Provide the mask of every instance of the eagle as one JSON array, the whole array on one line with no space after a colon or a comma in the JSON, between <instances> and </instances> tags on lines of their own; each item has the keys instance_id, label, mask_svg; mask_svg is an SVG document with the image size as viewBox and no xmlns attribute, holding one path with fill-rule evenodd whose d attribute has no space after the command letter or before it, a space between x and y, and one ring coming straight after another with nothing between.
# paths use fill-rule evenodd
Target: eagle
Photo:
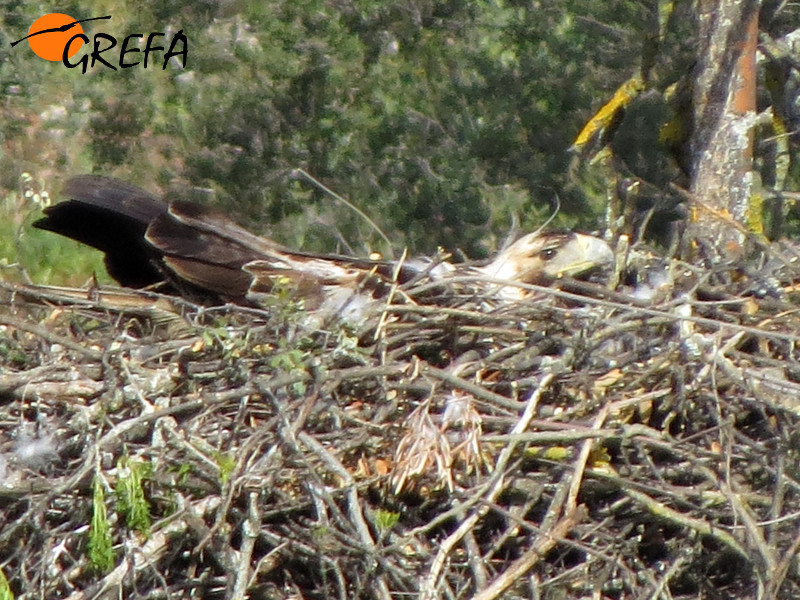
<instances>
[{"instance_id":1,"label":"eagle","mask_svg":"<svg viewBox=\"0 0 800 600\"><path fill-rule=\"evenodd\" d=\"M512 284L548 284L564 276L577 276L612 263L613 253L601 238L572 232L532 233L523 236L483 265L464 267L446 262L417 259L392 262L335 255L315 254L288 249L268 238L255 235L215 209L184 200L165 201L133 185L105 176L81 175L68 179L62 194L69 198L45 209L45 216L32 225L65 236L104 252L106 270L120 285L132 288L147 288L178 295L205 304L234 303L261 306L277 286L289 285L306 303L306 308L353 319L360 319L365 304L386 296L390 287L424 279L446 283L448 279L467 274L486 278L488 292L513 301L524 298L525 292Z\"/></svg>"}]
</instances>

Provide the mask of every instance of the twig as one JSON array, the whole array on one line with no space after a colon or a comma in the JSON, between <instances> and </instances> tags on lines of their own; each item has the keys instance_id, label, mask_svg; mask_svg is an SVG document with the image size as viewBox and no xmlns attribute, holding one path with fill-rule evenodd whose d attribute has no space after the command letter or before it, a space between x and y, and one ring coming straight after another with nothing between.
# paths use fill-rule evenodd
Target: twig
<instances>
[{"instance_id":1,"label":"twig","mask_svg":"<svg viewBox=\"0 0 800 600\"><path fill-rule=\"evenodd\" d=\"M390 258L393 257L392 253L393 245L387 236L373 220L360 209L350 202L323 184L304 170L300 168L296 168L293 172L301 175L320 189L352 210L362 218L366 222L370 225L370 227L380 235L386 244L386 248Z\"/></svg>"},{"instance_id":2,"label":"twig","mask_svg":"<svg viewBox=\"0 0 800 600\"><path fill-rule=\"evenodd\" d=\"M474 527L503 489L503 476L507 462L517 444L513 441L504 447L499 456L495 466L493 478L494 482L485 497L485 505L466 517L455 531L443 540L427 574L420 585L420 600L437 600L437 583L447 557L464 535ZM529 397L522 414L512 430L511 434L517 434L524 431L533 417L537 406L542 394L554 378L554 374L547 374L541 381L539 386Z\"/></svg>"},{"instance_id":3,"label":"twig","mask_svg":"<svg viewBox=\"0 0 800 600\"><path fill-rule=\"evenodd\" d=\"M623 484L620 489L629 497L643 506L654 515L703 535L713 538L733 550L742 557L749 561L750 557L748 553L738 542L734 537L727 532L705 521L688 516L671 508L643 493Z\"/></svg>"},{"instance_id":4,"label":"twig","mask_svg":"<svg viewBox=\"0 0 800 600\"><path fill-rule=\"evenodd\" d=\"M621 311L641 316L650 316L666 318L669 322L678 322L685 321L709 326L716 330L725 330L748 333L758 337L793 342L800 342L800 335L791 333L770 331L733 322L726 322L715 319L693 315L677 315L673 312L642 306L640 301L630 297L630 303L600 299L564 291L559 289L480 276L458 276L447 279L448 283L469 283L482 282L495 285L511 286L539 293L544 297L553 297L588 305L617 309Z\"/></svg>"},{"instance_id":5,"label":"twig","mask_svg":"<svg viewBox=\"0 0 800 600\"><path fill-rule=\"evenodd\" d=\"M594 439L588 439L583 442L580 453L575 462L573 469L573 474L565 509L565 513L570 514L575 512L577 505L577 498L583 478L583 474L591 451L594 445ZM609 405L605 404L600 410L594 420L593 428L598 431L605 421L609 411Z\"/></svg>"},{"instance_id":6,"label":"twig","mask_svg":"<svg viewBox=\"0 0 800 600\"><path fill-rule=\"evenodd\" d=\"M438 368L427 365L422 368L422 373L433 376L435 378L445 382L457 389L459 389L469 393L476 397L498 406L516 411L520 409L523 405L522 403L490 391L483 387L465 380L463 378ZM549 376L551 380L552 375Z\"/></svg>"},{"instance_id":7,"label":"twig","mask_svg":"<svg viewBox=\"0 0 800 600\"><path fill-rule=\"evenodd\" d=\"M103 356L102 352L86 347L66 337L56 334L51 330L41 325L25 321L7 314L0 314L0 325L6 325L24 331L31 333L48 341L53 344L58 344L70 350L77 352L85 357L95 361L100 361Z\"/></svg>"},{"instance_id":8,"label":"twig","mask_svg":"<svg viewBox=\"0 0 800 600\"><path fill-rule=\"evenodd\" d=\"M298 440L319 456L332 471L342 478L348 500L348 510L351 521L359 535L363 547L374 557L376 553L376 547L361 509L357 486L352 476L346 468L312 436L301 431L298 435ZM383 576L378 576L377 581L377 589L378 597L384 600L391 600L391 595L387 584Z\"/></svg>"},{"instance_id":9,"label":"twig","mask_svg":"<svg viewBox=\"0 0 800 600\"><path fill-rule=\"evenodd\" d=\"M786 578L790 567L795 561L797 555L800 550L800 532L794 538L791 545L786 551L773 571L771 571L766 590L764 596L764 600L780 600L781 596L779 595L780 589Z\"/></svg>"},{"instance_id":10,"label":"twig","mask_svg":"<svg viewBox=\"0 0 800 600\"><path fill-rule=\"evenodd\" d=\"M480 591L473 596L472 600L493 600L498 597L516 581L531 569L548 552L561 540L566 537L575 526L587 516L588 512L586 508L581 505L569 512L557 523L550 529L542 533L535 544L529 549L485 589Z\"/></svg>"},{"instance_id":11,"label":"twig","mask_svg":"<svg viewBox=\"0 0 800 600\"><path fill-rule=\"evenodd\" d=\"M159 558L169 549L171 540L181 537L187 530L187 522L183 519L178 518L173 520L162 529L152 533L150 538L132 555L130 561L124 560L102 579L97 589L93 590L76 591L68 596L66 600L87 600L100 597L106 592L113 592L114 597L124 597L123 589L126 580L135 581L132 577L138 571L148 568L157 563ZM209 497L196 502L192 508L194 512L202 514L212 509L220 500L216 497Z\"/></svg>"},{"instance_id":12,"label":"twig","mask_svg":"<svg viewBox=\"0 0 800 600\"><path fill-rule=\"evenodd\" d=\"M248 493L248 508L247 517L242 524L242 542L238 558L238 567L234 574L234 583L231 598L235 600L244 599L250 578L252 558L255 545L261 526L261 520L259 512L258 492L252 491Z\"/></svg>"}]
</instances>

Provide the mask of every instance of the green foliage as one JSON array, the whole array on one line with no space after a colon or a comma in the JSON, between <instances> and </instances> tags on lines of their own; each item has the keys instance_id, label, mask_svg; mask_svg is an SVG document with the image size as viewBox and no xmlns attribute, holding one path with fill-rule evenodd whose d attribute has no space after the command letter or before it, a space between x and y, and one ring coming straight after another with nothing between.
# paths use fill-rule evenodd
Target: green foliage
<instances>
[{"instance_id":1,"label":"green foliage","mask_svg":"<svg viewBox=\"0 0 800 600\"><path fill-rule=\"evenodd\" d=\"M185 485L189 478L192 472L192 466L188 463L183 463L177 467L175 475L176 485L180 486Z\"/></svg>"},{"instance_id":2,"label":"green foliage","mask_svg":"<svg viewBox=\"0 0 800 600\"><path fill-rule=\"evenodd\" d=\"M37 283L83 284L92 273L96 273L101 281L109 281L102 263L102 255L70 240L61 239L49 233L34 229L30 226L34 219L40 216L40 209L50 203L52 194L46 187L46 182L34 180L28 173L23 172L19 176L14 189L7 191L0 203L0 279L18 281L26 279L23 270Z\"/></svg>"},{"instance_id":3,"label":"green foliage","mask_svg":"<svg viewBox=\"0 0 800 600\"><path fill-rule=\"evenodd\" d=\"M28 358L23 348L14 340L10 337L0 336L0 365L9 366L14 369L22 369L28 367Z\"/></svg>"},{"instance_id":4,"label":"green foliage","mask_svg":"<svg viewBox=\"0 0 800 600\"><path fill-rule=\"evenodd\" d=\"M331 352L332 356L337 362L345 364L366 364L365 356L369 352L359 344L359 338L347 323L341 323L335 331L336 337L336 341L335 346Z\"/></svg>"},{"instance_id":5,"label":"green foliage","mask_svg":"<svg viewBox=\"0 0 800 600\"><path fill-rule=\"evenodd\" d=\"M100 10L114 16L107 26L119 37L131 32L182 28L190 40L189 64L185 71L134 68L115 72L98 68L83 78L57 64L44 65L21 46L8 55L14 68L3 77L19 91L8 103L6 137L27 141L31 158L44 146L56 148L37 165L5 154L0 161L6 174L27 163L35 171L58 165L55 178L90 169L133 180L149 188L179 180L212 190L243 219L273 225L265 232L292 246L315 250L389 253L375 232L322 192L291 176L295 168L303 168L365 211L401 247L407 244L412 252L432 252L440 246L476 257L486 256L506 234L514 215L526 230L540 225L556 193L561 197L564 223L593 227L600 211L589 213L579 191L565 192L566 150L598 92L613 86L609 73L627 62L642 8L631 2L566 2L556 7L503 2L425 1L410 6L402 0L380 3L368 0L339 5L316 0L259 3L241 0L222 5L183 2L140 6L135 12L119 1L109 0ZM619 30L597 53L598 21ZM19 27L35 18L36 10L18 8L8 16ZM30 105L51 115L32 128L26 121ZM504 190L515 189L513 206L502 205ZM89 16L85 7L70 6L77 17Z\"/></svg>"},{"instance_id":6,"label":"green foliage","mask_svg":"<svg viewBox=\"0 0 800 600\"><path fill-rule=\"evenodd\" d=\"M263 298L261 302L265 308L270 308L277 317L277 321L281 323L295 323L302 319L307 314L304 308L304 301L301 294L298 293L297 285L288 277L276 276L272 278L272 285L269 295Z\"/></svg>"},{"instance_id":7,"label":"green foliage","mask_svg":"<svg viewBox=\"0 0 800 600\"><path fill-rule=\"evenodd\" d=\"M400 513L382 509L377 509L374 514L374 522L376 527L380 533L385 534L392 530L399 521L401 515Z\"/></svg>"},{"instance_id":8,"label":"green foliage","mask_svg":"<svg viewBox=\"0 0 800 600\"><path fill-rule=\"evenodd\" d=\"M117 481L115 489L117 501L117 510L120 515L124 516L127 527L145 536L149 536L151 523L150 506L144 494L143 482L149 475L151 468L148 463L133 461L124 456L119 459L117 466Z\"/></svg>"},{"instance_id":9,"label":"green foliage","mask_svg":"<svg viewBox=\"0 0 800 600\"><path fill-rule=\"evenodd\" d=\"M9 583L3 571L0 568L0 600L14 600L14 595L12 591Z\"/></svg>"},{"instance_id":10,"label":"green foliage","mask_svg":"<svg viewBox=\"0 0 800 600\"><path fill-rule=\"evenodd\" d=\"M276 369L290 372L302 368L304 359L307 354L297 348L283 344L273 356L269 359L269 365Z\"/></svg>"},{"instance_id":11,"label":"green foliage","mask_svg":"<svg viewBox=\"0 0 800 600\"><path fill-rule=\"evenodd\" d=\"M269 359L269 366L281 372L289 374L305 372L306 368L306 362L309 356L308 352L299 348L293 343L282 337L279 341L279 346L274 353ZM306 385L303 381L292 384L291 388L294 393L301 397L306 391Z\"/></svg>"},{"instance_id":12,"label":"green foliage","mask_svg":"<svg viewBox=\"0 0 800 600\"><path fill-rule=\"evenodd\" d=\"M223 353L223 357L228 360L240 357L243 351L247 346L247 341L240 336L231 334L224 322L216 323L212 326L204 327L200 334L205 345L211 348L217 347L221 349Z\"/></svg>"},{"instance_id":13,"label":"green foliage","mask_svg":"<svg viewBox=\"0 0 800 600\"><path fill-rule=\"evenodd\" d=\"M220 470L220 479L222 484L224 485L228 482L236 464L235 458L229 454L220 452L215 454L215 459Z\"/></svg>"},{"instance_id":14,"label":"green foliage","mask_svg":"<svg viewBox=\"0 0 800 600\"><path fill-rule=\"evenodd\" d=\"M93 569L99 573L104 574L113 569L115 557L112 544L111 529L105 503L105 493L102 480L99 476L95 476L93 483L93 511L88 540L88 556L89 562Z\"/></svg>"}]
</instances>

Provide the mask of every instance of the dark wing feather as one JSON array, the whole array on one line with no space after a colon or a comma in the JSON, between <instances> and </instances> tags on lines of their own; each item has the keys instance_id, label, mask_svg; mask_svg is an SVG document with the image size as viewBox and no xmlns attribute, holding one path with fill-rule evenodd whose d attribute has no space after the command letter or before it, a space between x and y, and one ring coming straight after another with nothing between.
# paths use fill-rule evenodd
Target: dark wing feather
<instances>
[{"instance_id":1,"label":"dark wing feather","mask_svg":"<svg viewBox=\"0 0 800 600\"><path fill-rule=\"evenodd\" d=\"M244 264L259 257L260 253L240 244L226 236L220 236L210 228L201 229L195 226L186 224L176 219L170 212L154 220L147 229L144 236L147 242L162 255L182 257L200 262L234 268L239 268Z\"/></svg>"},{"instance_id":2,"label":"dark wing feather","mask_svg":"<svg viewBox=\"0 0 800 600\"><path fill-rule=\"evenodd\" d=\"M173 219L198 231L210 233L219 238L227 240L242 248L242 251L248 250L256 254L269 253L273 251L286 251L281 246L269 239L256 235L245 229L220 211L194 203L180 200L169 203L169 214Z\"/></svg>"},{"instance_id":3,"label":"dark wing feather","mask_svg":"<svg viewBox=\"0 0 800 600\"><path fill-rule=\"evenodd\" d=\"M244 303L253 277L241 268L233 268L229 266L205 262L181 256L165 256L163 260L164 264L178 279L175 283L177 287L187 292L188 297L197 297L196 289L202 292L211 292L217 298ZM180 285L182 281L190 283L194 288L188 289Z\"/></svg>"},{"instance_id":4,"label":"dark wing feather","mask_svg":"<svg viewBox=\"0 0 800 600\"><path fill-rule=\"evenodd\" d=\"M213 292L223 298L231 300L242 300L247 292L253 276L241 268L247 263L280 252L279 246L270 240L256 236L243 228L218 211L184 201L175 201L170 204L168 212L155 219L147 229L144 236L147 242L163 256L163 264L175 275L197 287Z\"/></svg>"},{"instance_id":5,"label":"dark wing feather","mask_svg":"<svg viewBox=\"0 0 800 600\"><path fill-rule=\"evenodd\" d=\"M166 213L167 205L148 193L134 186L112 179L100 176L84 175L69 179L63 193L72 199L44 209L45 217L36 221L34 227L55 232L93 247L105 253L105 264L110 275L124 286L133 287L144 287L164 280L155 263L153 250L144 238L145 231L153 220Z\"/></svg>"}]
</instances>

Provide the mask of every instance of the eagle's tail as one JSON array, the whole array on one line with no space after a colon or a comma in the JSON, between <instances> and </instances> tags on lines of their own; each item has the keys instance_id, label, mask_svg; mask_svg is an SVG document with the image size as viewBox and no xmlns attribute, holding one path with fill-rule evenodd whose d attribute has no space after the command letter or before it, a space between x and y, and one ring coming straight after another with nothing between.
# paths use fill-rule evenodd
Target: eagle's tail
<instances>
[{"instance_id":1,"label":"eagle's tail","mask_svg":"<svg viewBox=\"0 0 800 600\"><path fill-rule=\"evenodd\" d=\"M105 263L110 275L124 286L138 288L165 283L167 287L199 299L207 296L240 301L246 294L252 277L241 268L248 262L263 258L278 249L277 244L254 235L236 224L223 214L189 202L177 201L168 204L134 186L107 177L84 175L69 179L63 191L71 199L45 209L45 217L35 222L34 227L55 232L93 247L105 253Z\"/></svg>"},{"instance_id":2,"label":"eagle's tail","mask_svg":"<svg viewBox=\"0 0 800 600\"><path fill-rule=\"evenodd\" d=\"M83 175L69 179L62 193L72 199L50 206L44 210L46 216L36 221L33 227L57 233L93 247L105 253L105 263L110 275L124 286L141 288L162 281L163 277L153 262L154 254L144 237L149 224L167 212L167 205L155 197L136 187L111 178L88 175Z\"/></svg>"}]
</instances>

